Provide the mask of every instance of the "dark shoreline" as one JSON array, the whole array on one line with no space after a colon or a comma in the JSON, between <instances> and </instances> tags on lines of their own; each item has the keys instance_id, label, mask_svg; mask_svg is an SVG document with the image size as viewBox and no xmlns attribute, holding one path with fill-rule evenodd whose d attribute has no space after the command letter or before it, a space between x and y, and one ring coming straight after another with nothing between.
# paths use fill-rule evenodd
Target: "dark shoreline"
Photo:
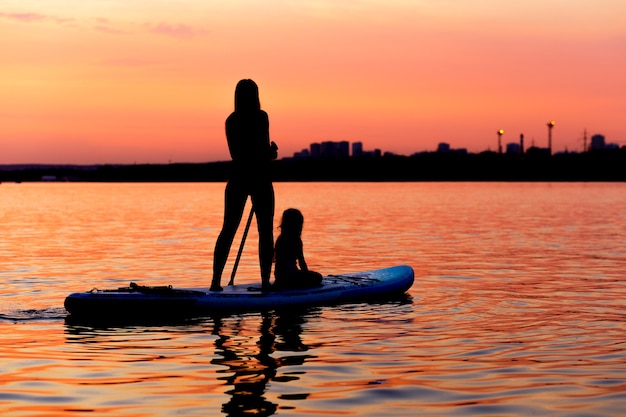
<instances>
[{"instance_id":1,"label":"dark shoreline","mask_svg":"<svg viewBox=\"0 0 626 417\"><path fill-rule=\"evenodd\" d=\"M392 156L370 157L282 159L271 163L275 182L372 182L415 181L560 181L568 182L603 181L626 181L626 146L620 149L553 155L529 153L523 156L486 152L478 154L440 153L423 153L410 156ZM206 163L142 164L126 165L10 165L0 166L0 182L65 181L88 182L223 182L227 180L230 162L212 162Z\"/></svg>"}]
</instances>

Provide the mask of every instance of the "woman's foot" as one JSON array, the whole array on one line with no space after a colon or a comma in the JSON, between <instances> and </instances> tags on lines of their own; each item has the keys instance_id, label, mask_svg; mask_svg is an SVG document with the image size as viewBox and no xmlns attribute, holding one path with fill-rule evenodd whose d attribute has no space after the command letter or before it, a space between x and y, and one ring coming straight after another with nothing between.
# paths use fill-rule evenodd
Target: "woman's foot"
<instances>
[{"instance_id":1,"label":"woman's foot","mask_svg":"<svg viewBox=\"0 0 626 417\"><path fill-rule=\"evenodd\" d=\"M223 291L223 289L220 284L221 284L221 277L214 273L213 277L212 278L210 289L210 291L214 291L218 292Z\"/></svg>"}]
</instances>

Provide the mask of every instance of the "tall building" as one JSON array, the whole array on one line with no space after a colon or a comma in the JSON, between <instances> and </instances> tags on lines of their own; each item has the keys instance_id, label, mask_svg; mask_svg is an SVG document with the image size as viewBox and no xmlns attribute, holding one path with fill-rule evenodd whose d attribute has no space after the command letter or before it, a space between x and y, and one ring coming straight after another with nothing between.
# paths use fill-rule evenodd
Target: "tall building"
<instances>
[{"instance_id":1,"label":"tall building","mask_svg":"<svg viewBox=\"0 0 626 417\"><path fill-rule=\"evenodd\" d=\"M346 158L350 156L350 145L348 141L342 141L338 143L338 153L339 157L344 158Z\"/></svg>"},{"instance_id":2,"label":"tall building","mask_svg":"<svg viewBox=\"0 0 626 417\"><path fill-rule=\"evenodd\" d=\"M349 157L349 142L345 141L340 142L326 141L321 143L321 157L330 158L340 158Z\"/></svg>"},{"instance_id":3,"label":"tall building","mask_svg":"<svg viewBox=\"0 0 626 417\"><path fill-rule=\"evenodd\" d=\"M320 143L312 143L310 146L310 153L311 157L316 158L318 158L322 156L322 152L321 150L322 148Z\"/></svg>"},{"instance_id":4,"label":"tall building","mask_svg":"<svg viewBox=\"0 0 626 417\"><path fill-rule=\"evenodd\" d=\"M362 142L354 142L352 145L352 156L355 157L359 157L363 156L363 146Z\"/></svg>"},{"instance_id":5,"label":"tall building","mask_svg":"<svg viewBox=\"0 0 626 417\"><path fill-rule=\"evenodd\" d=\"M605 139L604 135L598 134L591 136L591 140L590 149L593 150L598 150L605 149L606 146Z\"/></svg>"},{"instance_id":6,"label":"tall building","mask_svg":"<svg viewBox=\"0 0 626 417\"><path fill-rule=\"evenodd\" d=\"M506 146L506 154L513 155L520 155L521 153L521 144L517 143L508 143Z\"/></svg>"}]
</instances>

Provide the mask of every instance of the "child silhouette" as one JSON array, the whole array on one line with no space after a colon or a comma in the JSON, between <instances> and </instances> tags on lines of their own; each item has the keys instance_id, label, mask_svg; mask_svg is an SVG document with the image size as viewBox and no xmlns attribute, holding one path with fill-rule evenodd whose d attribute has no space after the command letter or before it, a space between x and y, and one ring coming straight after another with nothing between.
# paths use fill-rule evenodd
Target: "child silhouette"
<instances>
[{"instance_id":1,"label":"child silhouette","mask_svg":"<svg viewBox=\"0 0 626 417\"><path fill-rule=\"evenodd\" d=\"M278 289L305 288L317 286L321 285L322 276L319 272L309 271L303 254L303 244L301 239L301 235L304 221L302 213L297 209L291 208L284 211L283 214L280 228L281 232L275 243L275 269L274 273L275 279L274 287Z\"/></svg>"}]
</instances>

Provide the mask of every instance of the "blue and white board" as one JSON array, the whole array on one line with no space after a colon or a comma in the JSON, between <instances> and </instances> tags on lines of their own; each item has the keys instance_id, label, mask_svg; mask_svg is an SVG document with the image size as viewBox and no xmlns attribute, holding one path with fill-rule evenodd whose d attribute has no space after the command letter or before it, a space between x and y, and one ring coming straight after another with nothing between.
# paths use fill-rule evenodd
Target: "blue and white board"
<instances>
[{"instance_id":1,"label":"blue and white board","mask_svg":"<svg viewBox=\"0 0 626 417\"><path fill-rule=\"evenodd\" d=\"M324 277L321 286L311 288L261 292L260 286L241 284L224 287L223 292L212 292L205 288L174 288L170 286L158 287L139 286L131 282L131 286L110 290L96 290L71 294L65 298L65 308L73 316L87 316L99 318L145 316L157 315L161 317L176 316L228 311L257 311L300 306L330 304L388 298L405 293L412 286L414 279L414 272L410 266L396 266L384 269Z\"/></svg>"}]
</instances>

